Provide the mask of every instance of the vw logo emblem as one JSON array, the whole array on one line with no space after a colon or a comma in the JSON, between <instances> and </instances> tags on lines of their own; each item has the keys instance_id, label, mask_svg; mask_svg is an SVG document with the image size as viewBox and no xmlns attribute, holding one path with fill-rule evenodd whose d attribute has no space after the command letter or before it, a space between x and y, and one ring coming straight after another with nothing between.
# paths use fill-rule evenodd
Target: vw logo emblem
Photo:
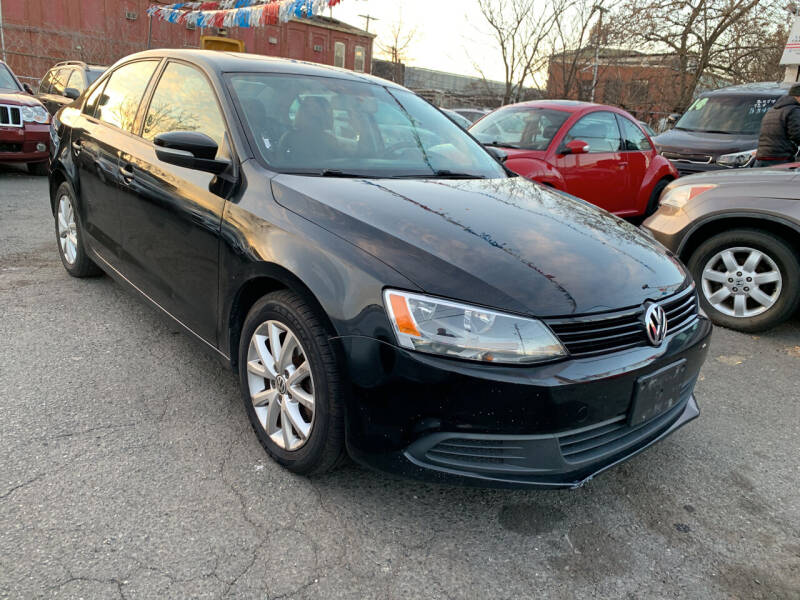
<instances>
[{"instance_id":1,"label":"vw logo emblem","mask_svg":"<svg viewBox=\"0 0 800 600\"><path fill-rule=\"evenodd\" d=\"M645 331L650 344L654 346L659 346L663 341L667 332L667 317L665 312L661 305L657 304L648 304L645 311L644 320Z\"/></svg>"}]
</instances>

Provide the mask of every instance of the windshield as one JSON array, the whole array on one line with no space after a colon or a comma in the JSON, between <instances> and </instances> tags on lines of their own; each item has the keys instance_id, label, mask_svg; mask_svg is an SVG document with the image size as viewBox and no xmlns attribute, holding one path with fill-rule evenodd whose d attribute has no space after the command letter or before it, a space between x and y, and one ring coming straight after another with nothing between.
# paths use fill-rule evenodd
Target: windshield
<instances>
[{"instance_id":1,"label":"windshield","mask_svg":"<svg viewBox=\"0 0 800 600\"><path fill-rule=\"evenodd\" d=\"M735 95L725 96L714 96L698 98L676 124L676 129L713 133L738 134L758 134L764 113L779 99L775 96L759 97Z\"/></svg>"},{"instance_id":2,"label":"windshield","mask_svg":"<svg viewBox=\"0 0 800 600\"><path fill-rule=\"evenodd\" d=\"M14 77L6 66L0 63L0 89L18 91L20 91L20 88L17 83Z\"/></svg>"},{"instance_id":3,"label":"windshield","mask_svg":"<svg viewBox=\"0 0 800 600\"><path fill-rule=\"evenodd\" d=\"M546 150L555 135L570 115L566 112L557 110L523 107L502 109L491 113L472 126L470 132L482 143L514 148L519 148L531 150Z\"/></svg>"},{"instance_id":4,"label":"windshield","mask_svg":"<svg viewBox=\"0 0 800 600\"><path fill-rule=\"evenodd\" d=\"M506 178L505 171L486 151L454 123L425 101L410 92L368 83L333 78L265 73L261 74L233 74L229 76L230 87L239 104L250 134L261 156L270 168L283 172L338 176L383 177L435 177Z\"/></svg>"}]
</instances>

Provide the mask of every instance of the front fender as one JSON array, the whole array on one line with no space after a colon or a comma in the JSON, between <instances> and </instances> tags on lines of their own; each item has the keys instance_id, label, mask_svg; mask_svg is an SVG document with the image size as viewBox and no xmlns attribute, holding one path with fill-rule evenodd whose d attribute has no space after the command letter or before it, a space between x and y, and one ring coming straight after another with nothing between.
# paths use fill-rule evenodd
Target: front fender
<instances>
[{"instance_id":1,"label":"front fender","mask_svg":"<svg viewBox=\"0 0 800 600\"><path fill-rule=\"evenodd\" d=\"M565 190L565 182L560 172L548 163L540 159L534 158L515 158L511 157L503 164L511 170L527 179L543 183L560 190Z\"/></svg>"}]
</instances>

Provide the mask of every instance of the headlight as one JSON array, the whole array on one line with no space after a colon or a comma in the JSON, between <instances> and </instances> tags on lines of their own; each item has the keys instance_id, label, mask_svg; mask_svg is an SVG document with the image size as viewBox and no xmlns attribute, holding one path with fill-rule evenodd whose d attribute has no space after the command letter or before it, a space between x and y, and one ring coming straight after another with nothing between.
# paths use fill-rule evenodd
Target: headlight
<instances>
[{"instance_id":1,"label":"headlight","mask_svg":"<svg viewBox=\"0 0 800 600\"><path fill-rule=\"evenodd\" d=\"M49 122L49 114L43 106L22 106L20 110L21 115L24 122L34 122L44 124Z\"/></svg>"},{"instance_id":2,"label":"headlight","mask_svg":"<svg viewBox=\"0 0 800 600\"><path fill-rule=\"evenodd\" d=\"M717 164L729 167L743 167L747 166L754 161L756 155L757 149L756 149L728 154L720 156L717 160Z\"/></svg>"},{"instance_id":3,"label":"headlight","mask_svg":"<svg viewBox=\"0 0 800 600\"><path fill-rule=\"evenodd\" d=\"M666 193L660 200L660 205L669 206L680 209L684 207L686 203L699 195L717 187L715 184L706 184L702 185L687 185L675 187Z\"/></svg>"},{"instance_id":4,"label":"headlight","mask_svg":"<svg viewBox=\"0 0 800 600\"><path fill-rule=\"evenodd\" d=\"M538 320L520 317L422 295L386 289L384 293L385 305L400 346L423 352L485 362L517 364L527 364L566 356L566 350L550 330Z\"/></svg>"}]
</instances>

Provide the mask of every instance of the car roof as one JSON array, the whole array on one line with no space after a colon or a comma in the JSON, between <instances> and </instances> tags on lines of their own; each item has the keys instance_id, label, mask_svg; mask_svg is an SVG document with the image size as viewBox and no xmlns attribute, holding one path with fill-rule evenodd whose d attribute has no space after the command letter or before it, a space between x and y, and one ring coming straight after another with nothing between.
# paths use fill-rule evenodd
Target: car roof
<instances>
[{"instance_id":1,"label":"car roof","mask_svg":"<svg viewBox=\"0 0 800 600\"><path fill-rule=\"evenodd\" d=\"M122 58L117 64L140 58L174 58L192 62L208 70L219 74L232 72L253 73L280 73L339 78L354 81L365 82L398 89L405 89L404 87L387 80L370 75L336 67L293 59L287 59L247 53L192 49L159 49L140 52Z\"/></svg>"},{"instance_id":2,"label":"car roof","mask_svg":"<svg viewBox=\"0 0 800 600\"><path fill-rule=\"evenodd\" d=\"M710 91L705 92L700 95L703 97L717 95L726 95L730 94L745 95L770 95L779 96L786 95L789 89L795 82L754 82L729 86Z\"/></svg>"},{"instance_id":3,"label":"car roof","mask_svg":"<svg viewBox=\"0 0 800 600\"><path fill-rule=\"evenodd\" d=\"M558 110L571 113L575 113L594 108L606 110L611 110L615 112L626 112L617 107L595 103L571 100L554 99L554 100L549 99L547 100L536 100L507 105L501 108L533 108Z\"/></svg>"}]
</instances>

